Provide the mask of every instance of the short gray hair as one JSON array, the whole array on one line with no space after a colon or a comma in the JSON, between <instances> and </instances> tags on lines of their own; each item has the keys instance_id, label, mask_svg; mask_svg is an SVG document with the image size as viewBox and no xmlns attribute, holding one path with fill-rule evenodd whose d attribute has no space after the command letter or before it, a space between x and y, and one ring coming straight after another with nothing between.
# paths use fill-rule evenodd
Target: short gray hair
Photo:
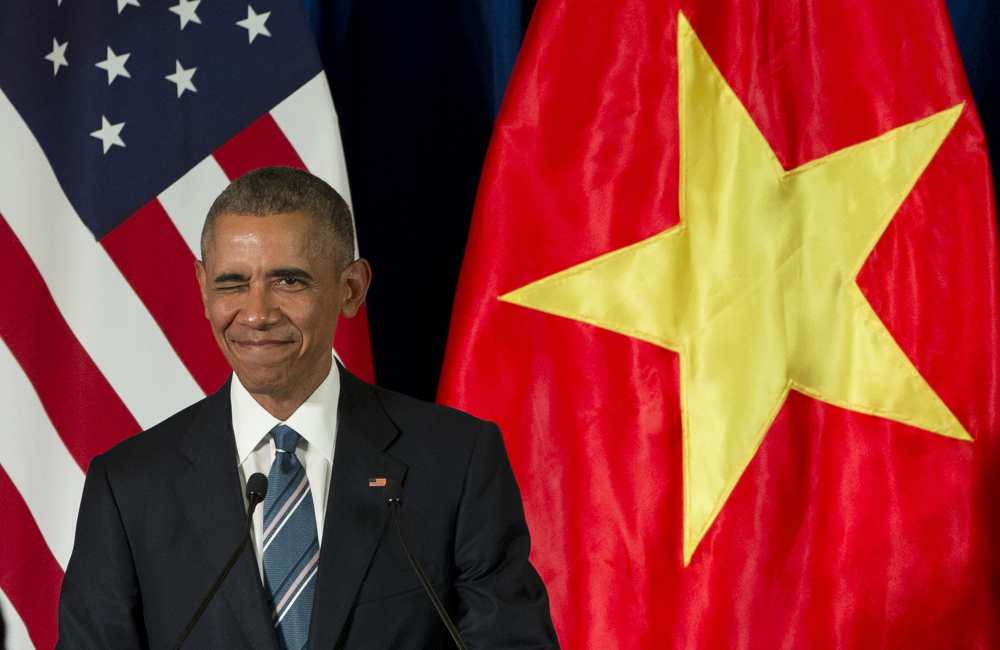
<instances>
[{"instance_id":1,"label":"short gray hair","mask_svg":"<svg viewBox=\"0 0 1000 650\"><path fill-rule=\"evenodd\" d=\"M265 217L269 215L303 212L311 216L320 230L326 251L333 256L339 268L344 268L354 259L355 239L353 221L349 207L341 195L323 180L305 171L285 166L272 166L252 170L233 181L217 198L208 212L201 236L201 253L203 259L206 251L211 247L215 220L224 213Z\"/></svg>"}]
</instances>

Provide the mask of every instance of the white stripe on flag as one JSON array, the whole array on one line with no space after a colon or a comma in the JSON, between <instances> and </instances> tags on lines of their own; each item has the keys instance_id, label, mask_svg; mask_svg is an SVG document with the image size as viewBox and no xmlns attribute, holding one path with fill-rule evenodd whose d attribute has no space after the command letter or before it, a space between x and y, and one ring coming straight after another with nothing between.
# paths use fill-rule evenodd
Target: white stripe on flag
<instances>
[{"instance_id":1,"label":"white stripe on flag","mask_svg":"<svg viewBox=\"0 0 1000 650\"><path fill-rule=\"evenodd\" d=\"M0 340L0 423L0 463L27 505L46 543L61 567L65 571L72 549L77 516L84 484L84 473L72 457L51 423L27 377L7 347Z\"/></svg>"},{"instance_id":2,"label":"white stripe on flag","mask_svg":"<svg viewBox=\"0 0 1000 650\"><path fill-rule=\"evenodd\" d=\"M159 201L179 232L194 254L196 259L200 259L200 237L205 218L214 200L229 185L229 179L214 157L210 155L190 170L177 181L159 195Z\"/></svg>"},{"instance_id":3,"label":"white stripe on flag","mask_svg":"<svg viewBox=\"0 0 1000 650\"><path fill-rule=\"evenodd\" d=\"M350 206L351 200L338 120L325 72L320 73L272 109L270 113L309 171L327 182L343 196Z\"/></svg>"},{"instance_id":4,"label":"white stripe on flag","mask_svg":"<svg viewBox=\"0 0 1000 650\"><path fill-rule=\"evenodd\" d=\"M6 627L6 650L35 650L29 636L26 628L22 620L4 593L0 589L0 613L3 617L4 623Z\"/></svg>"},{"instance_id":5,"label":"white stripe on flag","mask_svg":"<svg viewBox=\"0 0 1000 650\"><path fill-rule=\"evenodd\" d=\"M324 180L342 195L350 207L352 202L338 119L325 72L321 72L269 112L310 172ZM355 237L355 258L359 256L357 237Z\"/></svg>"},{"instance_id":6,"label":"white stripe on flag","mask_svg":"<svg viewBox=\"0 0 1000 650\"><path fill-rule=\"evenodd\" d=\"M0 156L0 210L38 268L56 304L81 344L141 426L147 428L203 397L203 393L164 337L162 332L104 250L79 218L63 192L39 144L4 93L0 90L0 139L5 151L17 154Z\"/></svg>"}]
</instances>

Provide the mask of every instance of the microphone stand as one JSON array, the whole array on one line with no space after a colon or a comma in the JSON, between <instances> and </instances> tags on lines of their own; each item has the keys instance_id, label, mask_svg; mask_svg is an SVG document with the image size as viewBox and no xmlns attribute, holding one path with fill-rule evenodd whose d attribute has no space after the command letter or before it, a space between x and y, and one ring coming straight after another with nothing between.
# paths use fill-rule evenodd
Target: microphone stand
<instances>
[{"instance_id":1,"label":"microphone stand","mask_svg":"<svg viewBox=\"0 0 1000 650\"><path fill-rule=\"evenodd\" d=\"M444 623L459 650L468 650L463 640L425 574L416 559L408 550L402 532L399 514L399 510L402 504L402 486L397 482L390 479L384 488L387 495L389 508L393 516L400 540L410 562L432 602L437 612Z\"/></svg>"},{"instance_id":2,"label":"microphone stand","mask_svg":"<svg viewBox=\"0 0 1000 650\"><path fill-rule=\"evenodd\" d=\"M267 479L262 473L254 473L247 482L247 496L249 504L244 534L241 543L234 552L178 639L172 650L179 650L184 642L235 564L249 540L252 523L252 517L255 507L263 500L267 490ZM260 481L257 477L263 480L263 487L259 486Z\"/></svg>"}]
</instances>

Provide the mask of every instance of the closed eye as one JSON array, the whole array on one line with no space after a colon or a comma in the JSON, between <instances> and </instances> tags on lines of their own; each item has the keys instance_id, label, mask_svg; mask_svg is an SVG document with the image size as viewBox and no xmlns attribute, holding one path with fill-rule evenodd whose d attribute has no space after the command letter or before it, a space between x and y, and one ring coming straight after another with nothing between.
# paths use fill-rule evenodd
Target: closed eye
<instances>
[{"instance_id":1,"label":"closed eye","mask_svg":"<svg viewBox=\"0 0 1000 650\"><path fill-rule=\"evenodd\" d=\"M239 289L246 286L248 282L248 278L242 274L234 273L225 273L216 277L213 282L213 288L218 291L228 292Z\"/></svg>"},{"instance_id":2,"label":"closed eye","mask_svg":"<svg viewBox=\"0 0 1000 650\"><path fill-rule=\"evenodd\" d=\"M247 276L237 273L225 273L218 276L214 279L214 283L218 285L231 285L245 283L248 281Z\"/></svg>"}]
</instances>

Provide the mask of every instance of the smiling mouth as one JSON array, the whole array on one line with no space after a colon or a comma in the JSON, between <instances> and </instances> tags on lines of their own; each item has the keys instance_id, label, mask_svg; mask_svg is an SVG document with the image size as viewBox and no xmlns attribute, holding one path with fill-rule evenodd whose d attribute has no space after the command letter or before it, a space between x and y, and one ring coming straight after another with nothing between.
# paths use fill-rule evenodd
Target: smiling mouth
<instances>
[{"instance_id":1,"label":"smiling mouth","mask_svg":"<svg viewBox=\"0 0 1000 650\"><path fill-rule=\"evenodd\" d=\"M235 346L246 349L261 349L272 348L290 344L294 341L286 340L277 340L267 339L265 340L235 340L230 342Z\"/></svg>"}]
</instances>

